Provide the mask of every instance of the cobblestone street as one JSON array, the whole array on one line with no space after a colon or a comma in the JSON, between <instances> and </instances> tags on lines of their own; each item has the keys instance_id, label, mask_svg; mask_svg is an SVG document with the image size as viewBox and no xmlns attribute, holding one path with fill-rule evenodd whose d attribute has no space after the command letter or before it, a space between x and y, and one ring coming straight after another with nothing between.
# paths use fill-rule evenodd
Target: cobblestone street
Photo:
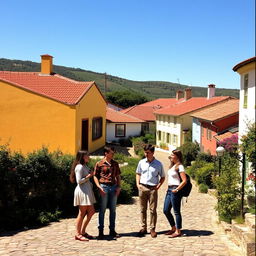
<instances>
[{"instance_id":1,"label":"cobblestone street","mask_svg":"<svg viewBox=\"0 0 256 256\"><path fill-rule=\"evenodd\" d=\"M117 208L117 216L116 231L122 236L116 240L110 240L107 235L105 240L99 241L95 239L88 242L82 242L74 240L75 230L75 218L64 219L59 222L53 223L45 227L14 233L0 234L0 256L15 255L19 256L34 255L40 256L47 255L67 255L126 256L161 255L184 256L192 256L221 255L225 256L232 255L237 256L242 255L237 247L227 239L226 235L221 230L218 225L214 209L216 201L213 197L207 194L197 193L197 189L194 185L192 192L186 203L184 199L182 208L184 236L172 239L163 234L170 228L162 211L167 182L159 190L157 231L159 235L154 239L148 234L142 238L135 237L140 228L140 221L138 199L134 198L134 204L126 205L119 205ZM98 214L96 213L93 217L87 230L89 234L96 236L98 232L97 227ZM156 152L155 157L163 162L166 172L169 164L166 153L160 152ZM108 227L108 210L107 212L105 227ZM105 234L108 235L108 229L105 228Z\"/></svg>"}]
</instances>

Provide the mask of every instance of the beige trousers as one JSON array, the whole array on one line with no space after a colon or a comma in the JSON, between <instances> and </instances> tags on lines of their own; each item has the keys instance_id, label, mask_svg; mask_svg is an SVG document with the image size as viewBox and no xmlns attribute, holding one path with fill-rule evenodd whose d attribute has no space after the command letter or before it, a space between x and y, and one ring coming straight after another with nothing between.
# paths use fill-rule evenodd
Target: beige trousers
<instances>
[{"instance_id":1,"label":"beige trousers","mask_svg":"<svg viewBox=\"0 0 256 256\"><path fill-rule=\"evenodd\" d=\"M157 220L157 210L156 212L157 207L158 195L158 191L153 189L150 189L142 185L140 185L139 194L140 207L141 221L141 225L143 229L146 229L147 227L147 207L149 203L150 217L150 230L153 229L155 229Z\"/></svg>"}]
</instances>

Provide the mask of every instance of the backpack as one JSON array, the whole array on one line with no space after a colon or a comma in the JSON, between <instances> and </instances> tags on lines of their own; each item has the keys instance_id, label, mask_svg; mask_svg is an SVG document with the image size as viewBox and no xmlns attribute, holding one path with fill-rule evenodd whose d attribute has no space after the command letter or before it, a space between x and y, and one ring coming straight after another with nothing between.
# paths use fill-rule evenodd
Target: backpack
<instances>
[{"instance_id":1,"label":"backpack","mask_svg":"<svg viewBox=\"0 0 256 256\"><path fill-rule=\"evenodd\" d=\"M180 190L180 192L183 198L184 197L188 197L192 189L192 185L190 177L187 173L185 173L187 181L187 182L184 187ZM181 179L182 181L179 171L178 174L181 182Z\"/></svg>"}]
</instances>

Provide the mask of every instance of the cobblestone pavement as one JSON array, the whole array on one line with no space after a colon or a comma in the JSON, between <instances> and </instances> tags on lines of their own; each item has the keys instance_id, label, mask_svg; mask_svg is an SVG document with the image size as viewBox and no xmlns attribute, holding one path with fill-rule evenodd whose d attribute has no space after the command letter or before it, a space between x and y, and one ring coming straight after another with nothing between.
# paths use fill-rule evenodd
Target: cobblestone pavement
<instances>
[{"instance_id":1,"label":"cobblestone pavement","mask_svg":"<svg viewBox=\"0 0 256 256\"><path fill-rule=\"evenodd\" d=\"M117 214L116 231L122 235L116 240L111 240L107 235L105 240L99 241L95 239L85 242L78 241L74 240L75 228L75 218L66 219L53 223L48 226L36 229L30 229L25 231L12 233L0 234L0 256L15 255L20 256L35 255L40 256L47 255L73 255L80 256L85 255L106 256L130 256L134 255L138 256L159 255L186 256L207 256L220 255L225 256L232 255L237 256L242 255L238 247L231 243L218 227L215 215L214 207L216 203L214 198L206 194L198 193L194 185L192 192L187 202L183 202L182 210L183 220L183 236L172 239L163 234L169 229L168 223L162 211L167 182L159 190L157 230L158 234L157 238L151 238L150 233L142 238L135 237L140 228L140 223L138 198L135 198L134 203L129 205L121 205L117 207ZM92 235L97 235L97 220L98 214L96 213L89 224L87 232ZM160 152L156 152L156 157L163 162L166 171L169 164L166 153ZM108 227L108 210L106 213L106 227ZM107 228L104 233L108 234Z\"/></svg>"}]
</instances>

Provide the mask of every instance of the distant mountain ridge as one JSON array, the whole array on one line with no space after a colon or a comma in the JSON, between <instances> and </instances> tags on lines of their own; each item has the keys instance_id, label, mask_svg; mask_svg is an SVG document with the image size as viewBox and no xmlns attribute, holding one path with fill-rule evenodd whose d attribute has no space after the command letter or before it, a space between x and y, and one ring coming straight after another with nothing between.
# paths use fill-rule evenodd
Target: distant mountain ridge
<instances>
[{"instance_id":1,"label":"distant mountain ridge","mask_svg":"<svg viewBox=\"0 0 256 256\"><path fill-rule=\"evenodd\" d=\"M107 92L118 90L132 90L146 97L150 100L158 98L166 98L175 97L177 90L183 90L188 87L192 88L192 97L207 97L207 88L205 87L192 86L169 82L161 81L134 81L107 74ZM64 67L66 66L53 65L53 71L61 75L75 80L82 81L95 81L98 86L104 95L105 93L105 73L101 73L85 70L78 68ZM13 60L2 58L0 58L0 70L3 71L33 72L40 72L41 67L41 63L33 62L31 61ZM239 98L239 90L233 89L218 88L217 89L218 85L216 85L216 96L231 96Z\"/></svg>"}]
</instances>

